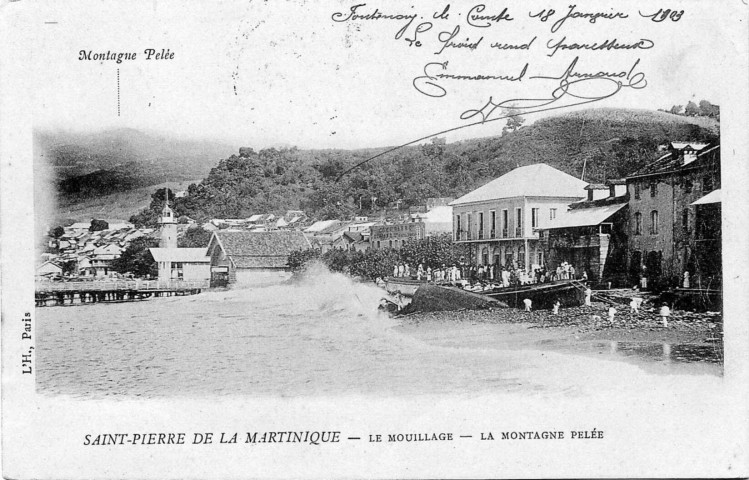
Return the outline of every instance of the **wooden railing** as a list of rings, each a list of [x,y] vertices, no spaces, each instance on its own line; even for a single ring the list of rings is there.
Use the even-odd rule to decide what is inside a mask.
[[[36,292],[55,292],[78,291],[163,291],[167,290],[174,291],[209,288],[209,280],[191,281],[185,281],[173,280],[169,281],[149,280],[121,280],[117,281],[78,281],[74,282],[38,281],[34,284]]]

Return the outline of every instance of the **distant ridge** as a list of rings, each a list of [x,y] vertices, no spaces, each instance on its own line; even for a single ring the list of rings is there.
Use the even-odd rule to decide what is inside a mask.
[[[518,167],[543,163],[583,181],[599,183],[612,178],[621,178],[641,168],[662,154],[659,147],[673,141],[719,143],[719,122],[709,117],[690,117],[659,111],[606,108],[598,108],[565,113],[545,118],[503,135],[465,140],[447,144],[439,138],[428,144],[403,148],[372,161],[337,180],[342,172],[385,149],[321,149],[271,148],[255,151],[251,145],[226,146],[218,143],[179,141],[131,130],[110,132],[74,138],[39,134],[40,152],[50,154],[58,173],[60,192],[68,208],[75,211],[75,202],[111,193],[110,184],[125,191],[165,182],[204,178],[186,196],[174,201],[177,213],[199,220],[209,218],[243,218],[256,213],[282,213],[290,209],[302,209],[316,219],[342,218],[360,211],[366,212],[396,205],[402,208],[422,204],[427,197],[459,197]],[[156,212],[143,212],[134,221],[149,225],[156,220]]]

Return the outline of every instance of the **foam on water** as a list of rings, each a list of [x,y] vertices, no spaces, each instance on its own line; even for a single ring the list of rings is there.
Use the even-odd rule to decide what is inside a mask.
[[[548,353],[543,357],[536,351],[489,347],[491,342],[475,342],[478,331],[445,331],[440,337],[456,342],[430,341],[426,336],[396,328],[400,322],[376,310],[384,290],[316,267],[305,276],[287,283],[256,288],[236,286],[228,290],[205,292],[197,296],[154,298],[148,301],[38,308],[37,385],[39,393],[77,397],[146,397],[218,395],[291,396],[482,394],[489,392],[525,391],[535,393],[585,391],[588,384],[569,390],[583,370],[593,375],[612,369],[598,360]],[[485,331],[487,335],[502,335],[501,325]],[[602,377],[599,386],[609,382],[608,377]]]

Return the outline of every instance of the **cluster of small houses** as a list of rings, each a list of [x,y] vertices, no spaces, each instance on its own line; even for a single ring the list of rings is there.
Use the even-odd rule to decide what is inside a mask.
[[[360,218],[312,222],[302,211],[290,211],[281,216],[255,215],[246,219],[216,219],[201,226],[213,233],[207,248],[177,248],[178,231],[191,225],[178,225],[168,204],[163,207],[159,231],[135,228],[131,224],[111,225],[108,230],[89,232],[87,223],[71,225],[57,241],[60,254],[50,255],[38,270],[38,275],[59,275],[60,262],[76,260],[76,275],[105,277],[111,273],[111,263],[134,237],[159,234],[161,246],[150,250],[159,267],[159,280],[210,280],[213,286],[236,282],[261,283],[272,277],[288,275],[287,258],[292,251],[309,248],[358,250],[379,249],[400,249],[404,242],[432,235],[451,234],[454,242],[468,246],[467,264],[517,269],[531,274],[538,269],[556,270],[562,264],[572,264],[594,282],[621,285],[644,284],[712,289],[721,288],[721,245],[720,146],[677,141],[661,148],[659,159],[621,179],[611,179],[602,184],[588,183],[542,163],[520,167],[459,198],[430,198],[423,207],[416,207],[394,220]]]

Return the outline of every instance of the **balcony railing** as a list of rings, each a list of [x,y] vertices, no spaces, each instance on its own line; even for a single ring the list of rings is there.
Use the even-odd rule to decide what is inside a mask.
[[[516,227],[515,232],[515,237],[522,237],[522,227]]]
[[[496,235],[496,230],[494,229],[493,228],[490,232],[490,238],[495,239],[493,238],[497,238]]]
[[[502,238],[508,238],[509,236],[509,232],[507,228],[506,228],[502,230]]]
[[[478,238],[479,240],[483,240],[484,238],[484,232],[483,230],[479,230],[478,233]]]

